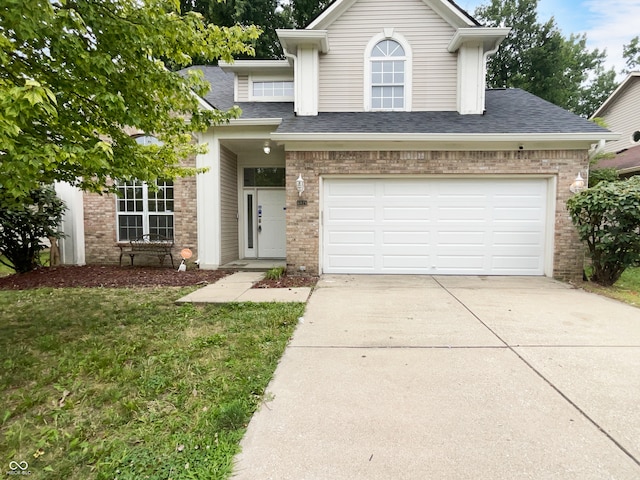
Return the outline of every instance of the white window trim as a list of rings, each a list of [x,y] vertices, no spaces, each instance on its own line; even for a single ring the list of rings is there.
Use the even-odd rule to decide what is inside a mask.
[[[119,211],[119,202],[122,198],[117,194],[115,196],[117,242],[121,243],[128,242],[132,239],[126,240],[120,239],[119,216],[136,215],[142,215],[142,226],[143,234],[150,234],[150,228],[149,215],[158,215],[169,216],[173,218],[173,236],[175,239],[175,210],[158,212],[156,211],[151,212],[148,205],[149,197],[149,190],[147,182],[141,182],[142,194],[142,211],[136,211],[132,212],[124,211]],[[174,190],[174,210],[175,208],[175,182],[173,186]]]
[[[267,77],[265,76],[249,76],[249,101],[260,102],[293,102],[295,94],[295,81],[292,77],[282,76]],[[258,82],[291,82],[293,85],[293,90],[294,94],[290,96],[253,96],[254,84]]]
[[[364,111],[411,111],[412,101],[412,51],[410,45],[406,39],[402,34],[396,32],[392,29],[384,29],[386,30],[374,36],[369,42],[365,50],[364,59]],[[376,109],[372,108],[372,76],[371,65],[372,59],[371,54],[376,45],[383,40],[393,40],[400,44],[405,53],[404,59],[405,63],[404,68],[405,79],[404,88],[404,107],[400,109]]]

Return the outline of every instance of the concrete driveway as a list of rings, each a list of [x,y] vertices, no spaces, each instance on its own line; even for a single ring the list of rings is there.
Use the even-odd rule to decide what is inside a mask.
[[[545,278],[386,276],[324,276],[309,300],[304,320],[299,326],[268,390],[267,400],[252,419],[236,462],[235,478],[255,480],[416,479],[640,479],[640,310]]]

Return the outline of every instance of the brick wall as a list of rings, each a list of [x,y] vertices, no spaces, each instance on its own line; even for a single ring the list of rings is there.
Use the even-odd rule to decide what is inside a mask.
[[[87,264],[118,264],[120,251],[117,247],[116,195],[112,194],[101,195],[85,193],[84,198],[85,254]],[[198,258],[197,246],[196,183],[196,177],[177,178],[174,182],[174,232],[175,246],[173,251],[176,268],[180,260],[179,251],[184,248],[190,248],[193,252],[192,260]],[[135,259],[135,264],[140,265],[144,264],[157,265],[158,261],[154,257],[141,257]],[[186,166],[195,166],[195,159],[191,159]],[[123,264],[128,264],[129,257],[123,258]]]
[[[286,153],[287,186],[287,268],[295,274],[300,266],[305,265],[307,273],[318,274],[319,268],[319,178],[324,175],[457,175],[481,174],[486,175],[533,174],[555,176],[557,180],[554,250],[554,277],[565,281],[582,280],[583,249],[566,208],[566,201],[571,195],[569,188],[578,171],[586,171],[588,163],[586,151],[561,150],[557,151],[500,151],[484,152],[412,151],[377,151],[303,152],[291,151]],[[303,176],[305,183],[304,199],[309,203],[305,206],[297,206],[298,195],[294,185],[299,173]]]

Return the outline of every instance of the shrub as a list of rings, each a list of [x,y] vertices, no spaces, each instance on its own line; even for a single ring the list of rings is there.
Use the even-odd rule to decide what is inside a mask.
[[[0,262],[20,273],[31,271],[40,265],[40,251],[48,247],[42,241],[49,237],[59,238],[63,236],[58,229],[65,209],[64,202],[58,198],[52,186],[45,186],[29,193],[29,204],[17,204],[13,198],[4,195],[4,190],[0,186],[0,252],[9,262],[4,261],[0,257]]]
[[[637,264],[640,259],[640,177],[633,177],[627,181],[603,182],[570,198],[567,204],[573,222],[577,227],[580,238],[586,242],[592,262],[593,271],[590,280],[608,286],[613,285],[620,277],[626,268]]]

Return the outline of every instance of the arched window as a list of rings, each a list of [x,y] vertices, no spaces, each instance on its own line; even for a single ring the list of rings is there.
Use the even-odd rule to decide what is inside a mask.
[[[390,31],[372,38],[366,51],[365,66],[365,89],[365,110],[407,111],[411,110],[411,52],[408,44],[401,35],[395,34],[391,38]]]

